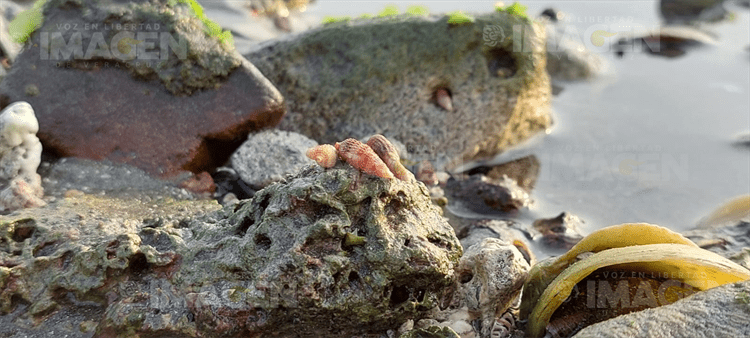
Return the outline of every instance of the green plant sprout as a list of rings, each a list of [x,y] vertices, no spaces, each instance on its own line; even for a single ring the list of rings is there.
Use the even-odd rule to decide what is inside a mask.
[[[42,26],[43,22],[43,12],[42,8],[46,2],[46,0],[39,0],[35,2],[31,8],[20,13],[10,22],[8,30],[12,40],[18,43],[25,43],[34,31]]]
[[[215,37],[223,44],[230,46],[234,46],[233,36],[229,30],[222,30],[221,26],[207,17],[204,13],[202,6],[195,0],[169,0],[167,4],[173,7],[178,3],[187,4],[191,9],[197,18],[202,21],[206,29],[206,33],[210,36]]]
[[[466,14],[461,11],[456,11],[449,13],[448,24],[455,25],[470,24],[474,22],[475,20],[474,18]]]
[[[347,22],[351,20],[351,17],[347,16],[335,17],[331,16],[327,16],[323,18],[322,23],[324,25],[326,25],[341,22]]]
[[[399,13],[398,7],[394,5],[387,5],[377,16],[381,18],[385,17],[389,17],[398,15]]]
[[[527,8],[528,7],[524,6],[517,2],[514,2],[513,4],[506,7],[498,6],[494,7],[496,11],[501,13],[504,12],[513,15],[528,19]]]
[[[425,16],[429,15],[429,11],[425,6],[417,5],[412,5],[414,6],[410,6],[406,9],[406,13],[412,16]]]

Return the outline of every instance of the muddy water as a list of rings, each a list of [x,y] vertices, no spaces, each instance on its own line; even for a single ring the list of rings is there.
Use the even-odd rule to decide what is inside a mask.
[[[680,231],[694,227],[697,221],[723,202],[738,195],[750,193],[750,149],[733,146],[735,135],[750,131],[750,81],[749,24],[750,10],[729,5],[728,9],[734,13],[734,19],[720,23],[703,25],[703,29],[718,36],[718,44],[692,49],[680,57],[669,58],[636,52],[617,57],[608,45],[596,49],[609,63],[607,74],[591,82],[561,84],[564,90],[552,101],[556,124],[549,134],[513,153],[517,155],[534,154],[541,161],[541,173],[533,193],[536,205],[526,213],[516,216],[526,223],[538,217],[552,217],[565,210],[584,218],[586,233],[605,226],[627,222],[647,222],[659,224]],[[568,14],[561,24],[579,33],[582,42],[593,29],[605,29],[611,32],[628,32],[638,28],[656,28],[661,22],[657,2],[641,1],[602,2],[584,1],[546,2],[523,2],[534,17],[547,7],[554,7]],[[309,7],[310,15],[358,16],[363,13],[376,13],[389,3],[372,1],[361,2],[323,1]],[[490,11],[494,2],[423,2],[433,13],[460,10],[477,13]],[[494,161],[500,163],[515,156],[501,153]],[[454,210],[468,217],[486,217]],[[408,5],[401,2],[398,6],[403,12]]]

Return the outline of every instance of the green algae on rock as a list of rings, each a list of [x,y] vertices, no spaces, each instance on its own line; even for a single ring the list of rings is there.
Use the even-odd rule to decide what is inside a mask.
[[[167,0],[133,3],[122,3],[115,1],[80,0],[76,1],[58,0],[40,0],[30,11],[39,15],[28,18],[20,15],[14,22],[19,30],[17,39],[26,40],[34,34],[40,35],[32,43],[39,45],[43,59],[75,63],[73,68],[89,69],[95,60],[119,63],[121,68],[129,70],[134,77],[144,79],[158,78],[170,92],[176,95],[190,95],[196,90],[213,88],[220,83],[218,79],[225,77],[241,64],[241,58],[235,53],[230,32],[221,30],[219,26],[204,15],[201,6],[193,0]],[[46,17],[40,18],[41,13],[48,13]]]
[[[106,336],[125,337],[179,336],[184,337],[219,336],[225,337],[254,336],[262,334],[344,336],[366,333],[382,333],[409,318],[420,318],[454,291],[454,272],[463,251],[451,228],[430,201],[424,184],[382,179],[361,173],[342,162],[328,170],[312,164],[285,182],[272,184],[249,200],[221,209],[214,201],[128,200],[88,195],[62,199],[47,206],[0,217],[0,335],[14,331],[38,337],[51,330],[74,337]]]
[[[489,157],[551,126],[549,107],[551,94],[546,66],[544,28],[521,17],[503,12],[476,16],[473,24],[451,25],[447,15],[416,16],[399,15],[330,24],[295,37],[266,42],[245,55],[283,94],[289,111],[280,124],[280,129],[294,131],[312,138],[321,143],[331,143],[350,137],[360,139],[373,134],[380,134],[404,143],[415,161],[429,160],[439,169],[450,169],[470,160]],[[452,111],[442,108],[436,100],[436,92],[441,89],[450,94]],[[523,34],[514,34],[519,28]]]

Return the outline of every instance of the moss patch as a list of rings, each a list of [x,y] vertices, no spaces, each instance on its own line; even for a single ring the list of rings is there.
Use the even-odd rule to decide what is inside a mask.
[[[9,25],[9,32],[12,39],[18,43],[25,43],[34,31],[42,26],[43,22],[43,16],[42,9],[47,0],[37,0],[31,8],[20,13],[19,13]]]
[[[194,15],[204,24],[206,33],[211,37],[215,37],[223,44],[233,47],[234,45],[233,37],[230,31],[226,30],[222,30],[220,25],[210,19],[206,16],[202,7],[196,0],[169,0],[168,5],[173,7],[180,3],[188,5],[191,9]]]
[[[514,2],[513,4],[505,7],[501,6],[496,6],[495,9],[497,12],[506,13],[520,17],[528,20],[527,7],[522,5],[518,2]]]
[[[475,19],[472,17],[466,14],[461,11],[457,11],[449,13],[448,24],[454,25],[458,25],[469,24],[474,23]]]

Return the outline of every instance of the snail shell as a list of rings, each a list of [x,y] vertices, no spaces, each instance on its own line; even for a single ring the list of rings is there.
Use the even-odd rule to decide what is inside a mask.
[[[383,161],[380,158],[369,146],[355,139],[350,138],[335,144],[335,148],[344,160],[355,168],[365,173],[388,179],[394,178],[394,176]]]
[[[452,113],[453,109],[452,99],[450,95],[446,89],[441,89],[437,90],[435,94],[436,96],[436,101],[439,106],[448,111]]]
[[[336,164],[337,156],[337,152],[335,147],[329,144],[323,144],[311,148],[307,150],[306,155],[309,158],[315,161],[320,165],[325,168],[332,168]]]
[[[405,168],[400,161],[399,155],[395,147],[382,135],[377,134],[371,137],[367,142],[367,144],[383,161],[396,178],[405,181],[409,181],[414,179],[414,175]]]

